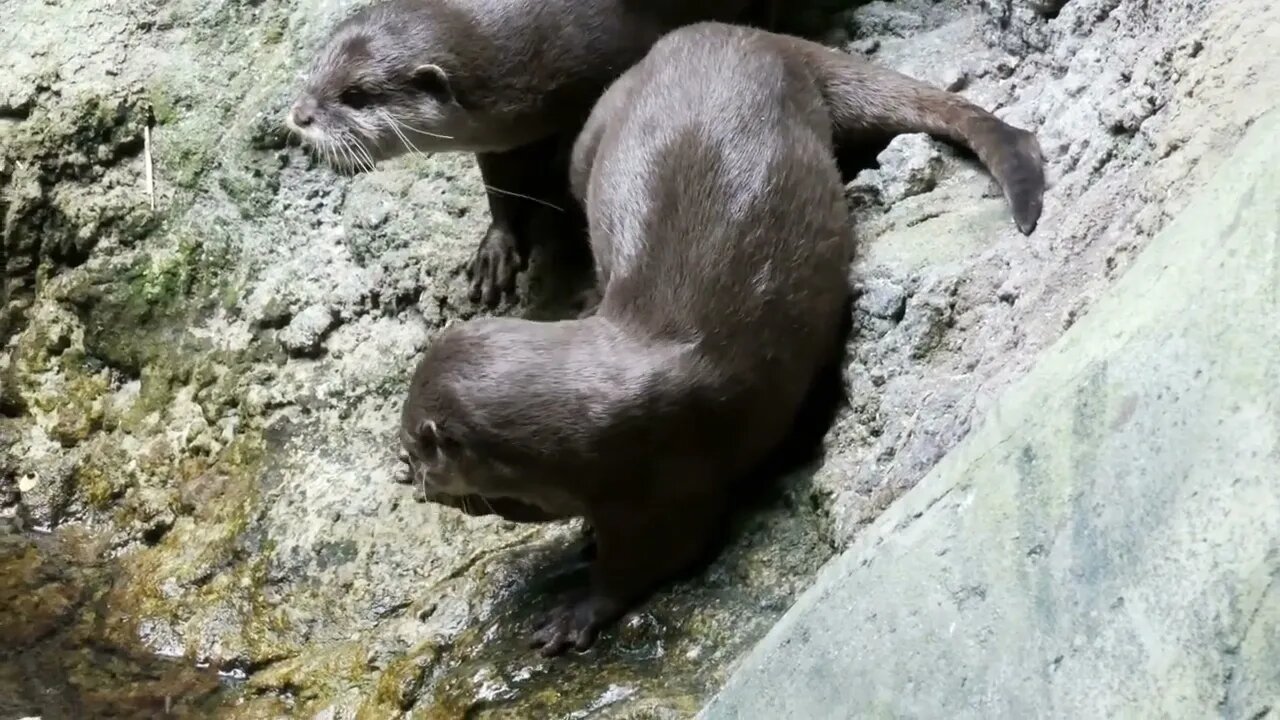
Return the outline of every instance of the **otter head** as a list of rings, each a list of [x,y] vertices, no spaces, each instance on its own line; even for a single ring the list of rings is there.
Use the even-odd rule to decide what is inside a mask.
[[[415,421],[407,421],[402,425],[400,439],[402,448],[401,459],[407,463],[412,480],[424,492],[460,496],[475,492],[474,483],[467,478],[475,472],[468,472],[467,466],[473,464],[472,459],[459,440],[443,430],[436,420],[422,418]]]
[[[427,493],[470,494],[514,499],[560,514],[572,510],[562,486],[579,475],[585,457],[592,457],[593,427],[605,421],[600,418],[615,373],[598,374],[592,368],[609,361],[608,349],[598,341],[602,320],[546,322],[492,316],[457,323],[443,330],[427,349],[415,370],[402,408],[400,438],[412,476]]]
[[[495,433],[485,408],[492,400],[494,384],[486,381],[488,374],[482,370],[477,377],[476,370],[486,364],[487,348],[472,332],[474,322],[456,324],[446,328],[428,349],[416,368],[402,409],[400,427],[401,460],[407,464],[411,480],[426,494],[444,494],[456,496],[471,494],[499,494],[515,473],[501,460],[505,447],[501,433]]]
[[[286,116],[286,126],[333,165],[342,170],[371,169],[374,163],[409,152],[427,152],[475,149],[477,120],[461,103],[449,68],[451,55],[440,52],[438,39],[449,28],[424,15],[432,12],[433,3],[407,3],[394,0],[362,10],[340,24],[315,57],[300,93]]]

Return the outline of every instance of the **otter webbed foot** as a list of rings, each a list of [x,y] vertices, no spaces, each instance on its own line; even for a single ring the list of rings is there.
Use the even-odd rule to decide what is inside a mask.
[[[490,308],[496,307],[501,300],[514,298],[516,291],[516,281],[519,274],[527,266],[527,257],[520,247],[513,231],[492,223],[480,243],[466,274],[470,282],[470,300]]]
[[[592,594],[582,599],[564,604],[552,610],[546,617],[531,638],[530,646],[538,650],[543,657],[550,657],[559,655],[571,648],[583,652],[593,645],[600,630],[619,616],[622,609],[621,604],[603,596]]]

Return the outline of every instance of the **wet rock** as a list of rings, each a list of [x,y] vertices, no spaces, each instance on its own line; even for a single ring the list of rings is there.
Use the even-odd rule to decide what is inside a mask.
[[[76,459],[67,457],[50,462],[31,461],[22,464],[17,475],[17,489],[20,495],[19,512],[28,527],[47,529],[55,527],[66,518],[73,500]]]

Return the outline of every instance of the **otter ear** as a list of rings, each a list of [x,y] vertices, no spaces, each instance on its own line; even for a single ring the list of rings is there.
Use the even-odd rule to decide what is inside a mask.
[[[412,81],[415,88],[443,101],[452,101],[454,98],[448,77],[444,70],[436,64],[425,64],[417,67],[413,72]]]

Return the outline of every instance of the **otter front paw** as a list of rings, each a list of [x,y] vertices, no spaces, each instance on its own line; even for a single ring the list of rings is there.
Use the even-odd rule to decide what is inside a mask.
[[[619,615],[621,608],[616,602],[596,595],[592,595],[583,599],[561,605],[550,612],[531,638],[530,645],[545,657],[558,656],[570,647],[583,652],[592,646],[600,630]]]
[[[467,272],[471,284],[470,297],[471,302],[481,302],[488,308],[496,307],[501,299],[514,296],[517,276],[524,268],[527,260],[522,253],[515,236],[510,230],[493,224],[489,228],[479,246]]]

